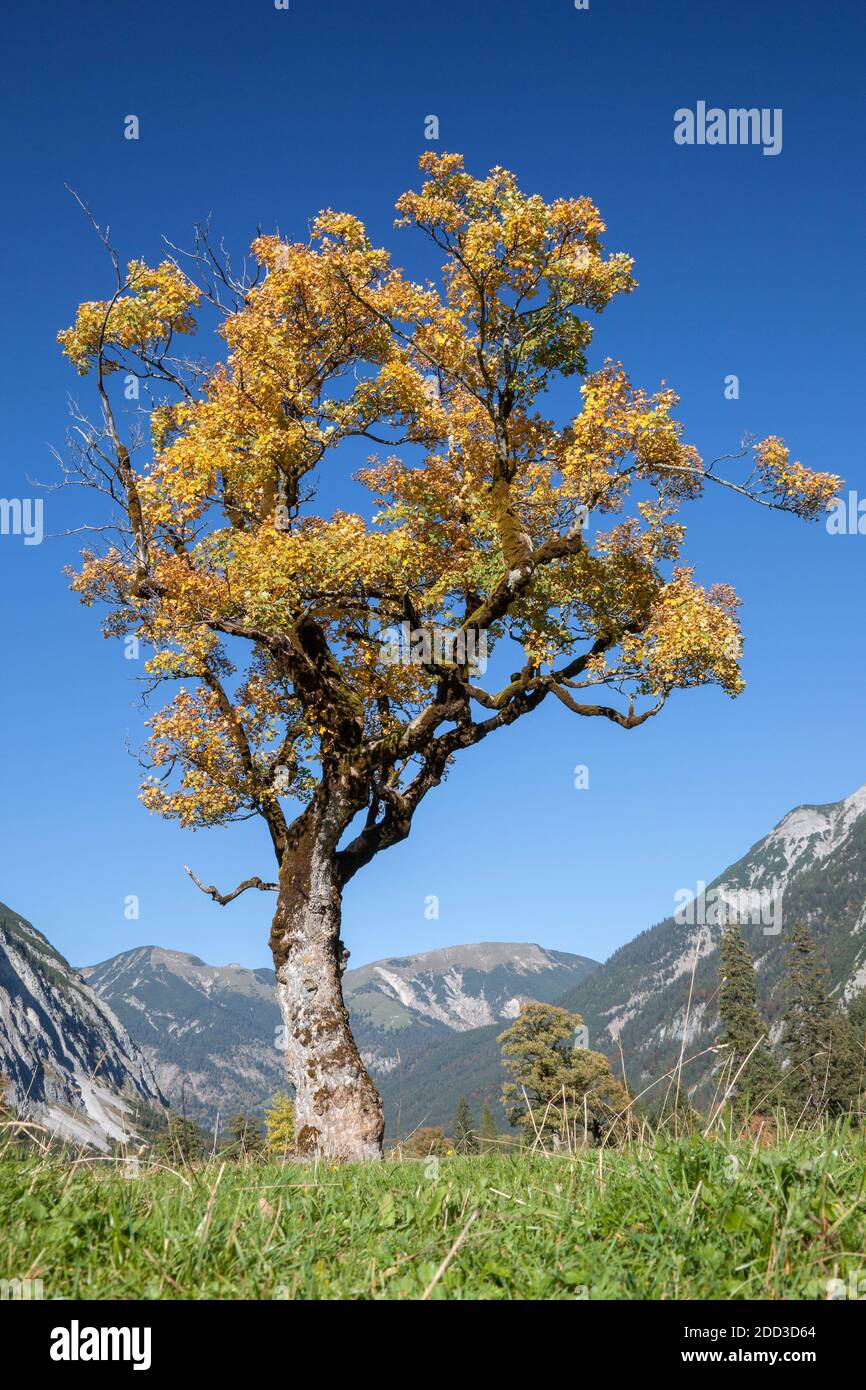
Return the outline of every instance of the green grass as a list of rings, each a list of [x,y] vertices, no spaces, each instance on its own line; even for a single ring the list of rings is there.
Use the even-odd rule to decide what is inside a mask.
[[[832,1133],[798,1136],[766,1150],[720,1140],[685,1139],[559,1157],[513,1153],[486,1157],[394,1162],[371,1166],[223,1165],[217,1160],[196,1171],[144,1170],[135,1178],[111,1162],[66,1164],[55,1158],[0,1159],[0,1278],[42,1278],[46,1298],[215,1298],[416,1299],[422,1296],[456,1299],[787,1299],[824,1297],[827,1279],[866,1269],[866,1141],[842,1129]],[[437,1272],[462,1233],[464,1238],[437,1282]]]

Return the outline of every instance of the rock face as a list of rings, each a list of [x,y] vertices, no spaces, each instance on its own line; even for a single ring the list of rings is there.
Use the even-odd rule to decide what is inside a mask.
[[[276,1002],[273,970],[250,970],[235,964],[212,966],[192,954],[145,945],[82,971],[90,984],[117,1014],[144,1052],[173,1108],[211,1127],[220,1115],[224,1123],[234,1111],[257,1111],[286,1082],[280,1040],[281,1019]]]
[[[31,924],[0,903],[0,1071],[4,1078],[5,1097],[23,1117],[33,1119],[52,1135],[105,1150],[111,1140],[133,1139],[132,1110],[135,1104],[161,1105],[165,1103],[148,1062],[106,1003]]]
[[[385,959],[346,973],[344,987],[356,1037],[365,1061],[375,1076],[384,1076],[426,1051],[438,1039],[497,1023],[504,1027],[517,1015],[524,1000],[552,1001],[590,974],[598,964],[585,957],[545,949],[537,945],[490,942],[440,949],[409,957]]]
[[[866,786],[837,804],[800,806],[791,811],[762,839],[707,887],[705,912],[695,911],[691,922],[667,918],[617,951],[592,976],[569,991],[562,1002],[585,1015],[591,1045],[607,1052],[618,1062],[621,1044],[631,1090],[639,1091],[675,1066],[685,1037],[685,1056],[696,1058],[685,1066],[684,1077],[700,1100],[714,1063],[713,1055],[697,1057],[713,1044],[719,1028],[717,1001],[720,923],[713,918],[712,901],[739,922],[756,964],[759,1003],[776,1039],[783,1000],[784,963],[794,923],[804,921],[821,947],[827,964],[829,985],[836,1000],[847,1002],[866,985]],[[694,984],[690,1009],[687,1001],[694,967]]]
[[[216,968],[189,954],[148,946],[123,954],[83,971],[90,984],[110,1005],[145,1052],[173,1106],[209,1124],[238,1110],[258,1111],[275,1091],[286,1084],[280,1043],[281,1021],[275,1001],[273,972],[230,965]],[[380,961],[345,973],[343,985],[355,1035],[366,1063],[377,1083],[404,1068],[443,1038],[496,1022],[504,1027],[524,999],[553,1000],[595,967],[589,959],[528,944],[480,943]]]

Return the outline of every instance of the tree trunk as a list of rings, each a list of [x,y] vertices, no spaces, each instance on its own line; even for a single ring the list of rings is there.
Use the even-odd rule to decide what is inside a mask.
[[[284,1023],[288,1077],[295,1090],[296,1142],[300,1154],[357,1161],[381,1158],[384,1123],[381,1100],[364,1066],[354,1040],[342,994],[343,945],[340,939],[341,901],[335,858],[337,842],[350,814],[335,803],[325,807],[313,805],[303,817],[297,837],[283,859],[277,907],[270,940],[275,965],[277,997]]]

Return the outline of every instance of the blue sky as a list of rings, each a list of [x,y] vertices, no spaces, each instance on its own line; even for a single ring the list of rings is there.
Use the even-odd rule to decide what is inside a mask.
[[[862,417],[864,390],[863,4],[733,0],[713,7],[688,0],[594,0],[580,13],[569,0],[412,3],[293,0],[287,13],[262,0],[68,6],[53,1],[11,11],[5,22],[5,309],[1,496],[34,496],[28,477],[52,481],[70,390],[92,403],[53,341],[80,299],[101,296],[107,285],[105,256],[63,185],[71,183],[110,227],[123,258],[159,256],[162,234],[182,244],[207,212],[229,245],[243,250],[260,226],[298,238],[323,205],[355,211],[410,272],[423,264],[418,234],[391,230],[395,197],[416,182],[426,115],[440,117],[439,149],[461,150],[475,173],[500,163],[545,197],[591,195],[608,221],[607,247],[633,254],[640,288],[598,320],[592,363],[612,354],[648,389],[665,377],[678,391],[689,438],[707,459],[734,449],[743,431],[782,434],[806,464],[838,472],[866,498]],[[688,554],[703,581],[729,580],[742,595],[747,691],[733,703],[716,690],[680,693],[658,720],[630,733],[550,707],[466,754],[420,813],[410,839],[356,877],[345,898],[345,934],[354,963],[480,938],[525,940],[601,957],[671,910],[674,891],[715,875],[797,802],[838,800],[866,780],[863,728],[865,536],[837,536],[718,494],[689,511]],[[184,863],[220,887],[273,869],[264,833],[252,825],[192,834],[148,815],[136,798],[139,729],[135,669],[67,590],[62,567],[74,559],[77,542],[0,536],[3,635],[0,895],[80,965],[146,942],[192,951],[211,961],[266,965],[270,898],[250,893],[225,910],[204,899],[181,871]],[[783,109],[783,151],[674,144],[674,110],[706,104]],[[45,530],[56,533],[81,522],[87,497],[73,491],[46,498]],[[125,115],[139,115],[140,140],[123,139]],[[575,765],[589,766],[589,790],[574,790]],[[725,400],[724,377],[739,376],[740,400]],[[139,896],[140,919],[125,919],[124,898]],[[439,896],[440,919],[425,919],[425,897]]]

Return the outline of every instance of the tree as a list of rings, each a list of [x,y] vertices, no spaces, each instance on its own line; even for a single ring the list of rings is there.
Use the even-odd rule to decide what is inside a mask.
[[[475,1124],[469,1104],[465,1096],[461,1095],[457,1104],[452,1125],[454,1149],[456,1153],[463,1154],[477,1153],[478,1148],[475,1130]]]
[[[265,1113],[266,1139],[266,1149],[270,1157],[284,1159],[295,1150],[295,1119],[294,1104],[291,1097],[286,1092],[277,1092]]]
[[[446,1157],[453,1151],[452,1142],[445,1135],[442,1127],[432,1126],[417,1129],[400,1142],[400,1148],[404,1157],[413,1158]]]
[[[239,1159],[250,1157],[262,1152],[265,1142],[258,1117],[240,1112],[232,1116],[229,1121],[224,1151]]]
[[[175,692],[150,718],[143,800],[151,810],[195,829],[259,816],[277,863],[274,881],[255,874],[228,891],[193,880],[221,906],[249,890],[278,893],[270,937],[301,1151],[367,1159],[381,1154],[383,1108],[352,1037],[342,993],[341,903],[348,884],[375,856],[406,838],[422,800],[443,780],[454,757],[555,700],[575,715],[632,730],[658,714],[673,691],[715,683],[733,697],[742,689],[737,597],[725,583],[702,588],[682,560],[681,504],[720,484],[764,505],[815,519],[839,482],[795,463],[776,436],[741,451],[730,477],[683,441],[674,391],[635,388],[617,361],[589,372],[590,316],[635,287],[630,257],[602,250],[603,221],[590,200],[526,196],[504,168],[474,179],[458,155],[427,152],[420,161],[427,181],[397,202],[400,224],[418,227],[445,259],[441,287],[407,280],[352,215],[328,211],[316,218],[306,243],[259,235],[252,246],[256,275],[238,277],[202,229],[189,256],[124,266],[103,233],[114,274],[107,298],[85,302],[59,341],[78,372],[96,377],[97,422],[77,413],[66,479],[104,494],[106,512],[84,524],[97,534],[72,583],[86,604],[108,604],[105,631],[145,648],[151,692]],[[315,511],[315,474],[351,461],[362,440],[386,452],[354,474],[376,512]],[[225,359],[207,366],[176,347],[199,320],[219,329]],[[584,379],[572,419],[547,418],[548,390],[558,377]],[[498,646],[517,668],[501,687],[484,680],[487,658]],[[123,403],[138,396],[126,430]]]
[[[720,1040],[726,1050],[724,1056],[725,1078],[734,1095],[744,1102],[745,1113],[767,1113],[778,1100],[779,1071],[765,1040],[769,1029],[757,1010],[755,973],[753,960],[738,924],[730,923],[723,928],[720,945],[720,980],[719,1003],[722,1026]]]
[[[204,1156],[205,1150],[204,1136],[195,1123],[183,1116],[174,1115],[169,1117],[166,1129],[156,1137],[153,1147],[154,1156],[161,1161],[178,1166],[201,1160]]]
[[[485,1100],[482,1110],[478,1136],[480,1152],[485,1153],[496,1151],[499,1145],[500,1138],[498,1128],[488,1102]]]
[[[785,1098],[799,1114],[820,1115],[827,1109],[832,1011],[825,983],[825,969],[812,936],[803,921],[795,925],[791,944],[786,959],[785,998],[782,1038],[787,1064],[785,1083]]]
[[[607,1057],[574,1044],[575,1035],[583,1022],[581,1016],[547,1003],[524,1003],[514,1024],[499,1036],[503,1066],[507,1068],[512,1079],[502,1086],[509,1124],[522,1126],[529,1137],[545,1140],[573,1136],[583,1130],[598,1143],[607,1127],[628,1112],[629,1098],[623,1086],[613,1078]]]
[[[844,1033],[844,1042],[841,1049],[844,1053],[844,1081],[843,1086],[847,1110],[862,1123],[866,1098],[866,990],[861,990],[848,1004],[845,1015],[837,1015],[836,1024]]]

